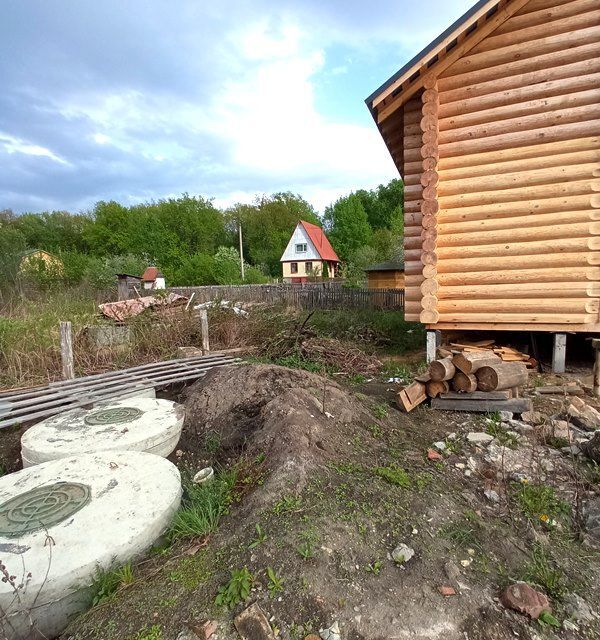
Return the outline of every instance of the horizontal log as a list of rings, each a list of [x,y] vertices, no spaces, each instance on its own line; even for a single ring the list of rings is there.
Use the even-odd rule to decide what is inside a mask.
[[[439,224],[444,224],[448,222],[463,222],[477,220],[525,215],[547,214],[562,211],[568,211],[572,209],[583,210],[587,209],[591,211],[600,207],[600,201],[597,207],[593,195],[588,194],[570,195],[566,197],[560,197],[536,199],[526,199],[515,202],[505,202],[450,209],[441,209],[436,217]]]
[[[440,79],[438,83],[440,87],[440,97],[444,105],[468,98],[485,95],[515,88],[530,87],[540,82],[574,77],[599,71],[594,61],[600,53],[600,42],[594,42],[538,56],[529,56],[505,65],[488,67],[478,70]]]
[[[410,259],[410,261],[405,259],[405,267],[404,271],[405,273],[405,277],[408,276],[422,275],[423,267],[422,263],[420,260],[420,251],[419,253],[419,260],[415,261]]]
[[[415,302],[420,304],[421,299],[422,295],[419,288],[411,287],[405,287],[405,301]]]
[[[584,94],[585,103],[579,106],[569,107],[561,107],[554,110],[541,109],[531,115],[520,115],[510,116],[511,107],[503,107],[506,117],[498,120],[483,118],[483,121],[443,130],[440,129],[438,136],[438,144],[441,154],[445,145],[458,142],[469,141],[512,133],[527,132],[543,129],[547,131],[559,125],[582,123],[600,118],[600,104],[598,100],[598,91],[593,90],[589,92],[582,92],[578,95]]]
[[[591,324],[597,322],[597,314],[567,314],[545,313],[532,314],[528,313],[448,313],[444,314],[438,313],[436,320],[431,321],[421,319],[421,322],[428,324],[445,323],[469,323],[485,325],[486,324],[504,324],[506,323],[528,325],[529,324],[555,324],[560,326],[578,324]]]
[[[592,148],[563,153],[558,149],[552,149],[559,144],[549,145],[549,155],[544,155],[546,150],[536,149],[530,157],[523,157],[520,149],[512,150],[508,159],[502,158],[493,159],[492,157],[500,154],[490,154],[487,164],[479,164],[476,155],[471,156],[472,164],[467,164],[469,157],[465,157],[464,166],[447,169],[438,169],[438,174],[441,180],[446,183],[466,179],[474,180],[480,177],[502,176],[518,172],[583,165],[600,162],[600,137],[591,139],[596,141]],[[545,145],[536,145],[540,147]]]
[[[594,61],[597,66],[591,66],[597,72],[584,74],[576,73],[573,77],[569,76],[553,80],[538,81],[527,85],[498,90],[495,86],[493,91],[483,95],[475,95],[471,98],[466,86],[463,95],[468,96],[458,100],[451,100],[443,93],[438,115],[440,128],[447,128],[447,124],[450,120],[463,114],[486,113],[491,116],[494,110],[508,106],[513,106],[523,113],[527,109],[531,109],[533,105],[537,101],[558,96],[564,96],[591,89],[598,86],[598,77],[600,73],[600,62]],[[548,74],[536,72],[542,80],[546,78]],[[568,67],[583,66],[581,62]],[[416,134],[417,130],[409,133]],[[480,116],[474,116],[475,120]]]
[[[433,360],[430,364],[428,369],[430,378],[433,381],[448,381],[452,379],[456,372],[455,366],[452,361],[452,357],[448,357],[437,360]]]
[[[519,216],[505,218],[501,217],[496,218],[490,217],[479,220],[470,220],[455,222],[441,222],[438,226],[438,235],[465,234],[486,234],[498,231],[507,231],[514,230],[515,234],[512,239],[518,240],[521,227],[528,229],[540,229],[540,239],[547,237],[556,237],[552,225],[556,226],[559,230],[569,223],[573,228],[570,235],[576,237],[583,234],[583,227],[591,222],[600,221],[600,211],[596,209],[587,209],[589,210],[556,212],[544,214],[526,214]]]
[[[410,226],[421,227],[422,216],[423,217],[421,212],[406,212],[405,210],[404,216],[405,228]]]
[[[439,261],[443,262],[447,260],[475,258],[513,257],[512,264],[526,264],[529,259],[536,255],[558,256],[559,254],[586,253],[600,250],[600,238],[596,237],[588,238],[574,238],[520,242],[510,242],[499,244],[486,244],[478,246],[470,245],[458,247],[437,247],[436,251]],[[520,260],[515,260],[514,257],[520,257]]]
[[[499,362],[499,363],[484,366],[478,369],[475,374],[478,382],[478,389],[484,392],[518,388],[526,384],[528,379],[528,372],[525,364],[521,362]]]
[[[423,242],[419,234],[419,237],[409,236],[405,235],[403,243],[405,250],[417,249],[421,247]]]
[[[527,298],[481,299],[446,300],[438,300],[435,308],[441,315],[452,313],[484,313],[488,312],[505,313],[534,313],[596,314],[600,311],[600,300],[596,298],[555,298],[546,297],[534,299]]]
[[[445,178],[438,188],[438,196],[442,197],[464,193],[477,193],[482,192],[559,183],[569,181],[592,180],[594,172],[600,165],[598,161],[580,164],[539,168],[534,160],[528,170],[467,178],[459,179],[451,179]]]
[[[466,374],[461,371],[457,371],[454,377],[451,382],[452,389],[456,392],[471,393],[477,391],[477,380],[475,374]]]
[[[600,252],[583,252],[574,253],[561,253],[533,254],[510,256],[506,255],[486,257],[484,261],[480,257],[462,258],[451,258],[447,256],[437,261],[438,276],[447,273],[466,273],[480,271],[484,268],[488,271],[496,269],[504,271],[509,270],[532,269],[554,269],[558,272],[563,271],[572,271],[572,269],[565,269],[565,267],[584,267],[599,264]],[[570,280],[567,273],[555,278],[556,282],[564,282]],[[438,278],[441,285],[443,282]]]
[[[483,351],[470,353],[466,352],[461,352],[454,355],[452,359],[456,369],[465,375],[470,375],[475,373],[480,367],[501,362],[501,358],[491,351]]]
[[[494,35],[498,35],[512,32],[529,27],[546,23],[544,22],[562,19],[590,11],[598,7],[597,0],[572,0],[568,2],[564,2],[564,0],[553,0],[548,7],[548,0],[543,0],[544,6],[531,10],[524,14],[520,10],[517,14],[512,16],[494,31]],[[524,8],[529,8],[530,2]]]
[[[566,114],[571,123],[556,123],[552,126],[541,126],[540,128],[515,132],[511,131],[487,137],[480,137],[481,130],[477,129],[473,132],[479,137],[439,145],[440,168],[444,166],[442,159],[454,156],[462,156],[475,153],[499,151],[529,146],[539,143],[558,142],[600,135],[600,119],[572,122],[572,115]]]
[[[522,242],[538,240],[587,238],[592,235],[600,235],[600,222],[589,222],[589,212],[582,212],[587,215],[588,221],[577,223],[558,224],[550,220],[547,226],[528,227],[529,217],[519,219],[521,225],[511,228],[487,230],[479,230],[472,232],[448,234],[443,224],[438,225],[439,229],[437,240],[437,247],[444,247],[454,246],[458,247],[508,242]]]
[[[567,33],[600,25],[600,11],[593,9],[573,14],[565,11],[563,6],[562,10],[557,11],[558,16],[543,12],[539,14],[547,16],[538,23],[521,28],[515,27],[511,29],[511,23],[508,19],[503,25],[506,31],[510,28],[509,32],[495,32],[471,49],[468,55],[474,55],[486,52],[493,52],[511,47],[521,44],[532,45],[532,49],[542,46],[538,41],[542,40],[547,41],[551,36],[560,37]]]
[[[565,50],[569,48],[597,42],[600,37],[600,26],[590,26],[590,27],[530,40],[525,48],[520,42],[492,50],[465,55],[445,70],[441,77],[447,77],[493,66],[509,64],[523,57],[525,49],[528,57],[532,57]]]
[[[489,267],[487,259],[483,265],[479,260],[479,267],[473,266],[471,271],[462,272],[458,271],[450,272],[439,272],[440,266],[446,266],[446,263],[438,264],[438,272],[437,279],[442,288],[446,286],[455,286],[520,283],[569,282],[594,281],[600,281],[600,267],[575,267],[568,269],[546,268],[531,268],[479,271],[474,270]]]
[[[435,278],[437,275],[437,269],[435,265],[425,265],[422,272],[424,278]]]
[[[432,309],[433,310],[422,310],[419,316],[419,321],[424,324],[435,324],[439,319],[439,314],[437,311]]]
[[[423,281],[420,286],[420,291],[421,295],[437,295],[438,290],[439,288],[439,284],[435,278],[426,278],[425,275]]]
[[[564,4],[565,0],[531,0],[517,11],[514,15],[518,16],[545,9]]]
[[[411,249],[413,250],[406,250],[405,253],[405,261],[409,261],[408,262],[420,260],[422,256],[422,252],[421,251],[417,249],[418,250]]]
[[[417,320],[422,310],[420,302],[406,301],[404,307],[405,313],[409,313],[415,315]]]
[[[585,137],[570,137],[565,140],[545,143],[540,142],[527,146],[519,146],[504,150],[498,150],[491,152],[469,153],[462,155],[444,157],[440,158],[437,169],[440,174],[458,178],[467,177],[461,170],[474,172],[481,171],[481,175],[488,175],[491,170],[500,173],[515,171],[521,169],[528,160],[534,159],[543,163],[540,168],[547,166],[557,166],[547,162],[551,157],[566,156],[565,164],[580,164],[579,159],[571,161],[573,157],[577,158],[579,153],[597,153],[600,135]],[[584,162],[597,160],[595,154],[591,160],[582,160]]]
[[[541,125],[551,124],[551,120],[545,121],[538,116],[559,111],[563,114],[560,118],[560,122],[565,122],[564,111],[590,105],[596,105],[599,99],[598,80],[600,73],[594,79],[595,85],[590,83],[584,90],[508,104],[450,116],[439,121],[439,144],[467,138],[449,133],[464,129],[468,129],[472,133],[473,127],[483,126],[493,134],[509,130],[518,130],[536,128]],[[574,121],[587,118],[577,116]],[[597,117],[597,111],[593,111],[593,117]],[[474,136],[470,134],[469,139]]]
[[[421,237],[422,225],[405,225],[404,230],[404,237]]]
[[[441,209],[448,209],[488,204],[493,204],[519,202],[535,198],[555,198],[563,196],[582,195],[589,194],[590,198],[593,191],[597,190],[595,186],[596,181],[590,179],[567,182],[558,182],[554,184],[545,184],[504,189],[497,191],[484,191],[476,193],[461,193],[456,195],[440,196],[438,200]]]
[[[413,275],[405,275],[405,285],[408,289],[408,287],[414,287],[419,288],[424,279],[423,273]],[[420,262],[418,264],[422,266]]]
[[[439,301],[445,300],[484,299],[527,298],[571,298],[600,297],[600,282],[591,282],[587,281],[579,282],[518,283],[504,284],[479,284],[451,286],[441,286],[437,285],[436,295]]]
[[[405,213],[420,213],[421,209],[422,199],[414,201],[406,201],[405,199],[404,205],[404,209]]]

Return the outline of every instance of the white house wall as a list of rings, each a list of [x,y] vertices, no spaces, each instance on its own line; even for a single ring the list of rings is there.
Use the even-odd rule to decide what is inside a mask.
[[[305,230],[300,224],[298,224],[287,246],[281,259],[281,261],[316,261],[321,259],[320,256]],[[296,253],[295,248],[296,244],[307,244],[307,252]]]

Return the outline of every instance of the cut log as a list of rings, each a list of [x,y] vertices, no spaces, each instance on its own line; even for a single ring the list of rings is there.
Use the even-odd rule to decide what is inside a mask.
[[[426,388],[426,384],[418,381],[414,382],[398,392],[397,397],[397,404],[400,409],[408,412],[420,404],[427,399]]]
[[[457,371],[454,376],[451,383],[453,390],[457,392],[465,393],[471,393],[476,391],[478,383],[475,374],[466,374],[460,371]]]
[[[428,396],[432,398],[436,398],[442,394],[448,393],[450,389],[449,382],[441,380],[439,381],[430,380],[426,385],[426,391]]]
[[[453,358],[453,364],[458,370],[465,374],[475,373],[481,367],[500,363],[501,359],[496,355],[489,351],[485,351],[483,352],[463,352],[455,354]]]
[[[429,366],[429,373],[432,381],[444,381],[451,380],[455,374],[456,371],[450,356],[442,359],[432,361]]]
[[[479,391],[489,391],[506,389],[523,386],[527,382],[528,374],[525,364],[521,362],[502,362],[497,364],[487,365],[479,368],[476,373]]]

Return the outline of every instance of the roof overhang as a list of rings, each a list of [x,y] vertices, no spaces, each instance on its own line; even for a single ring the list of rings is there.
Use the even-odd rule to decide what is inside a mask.
[[[474,6],[374,92],[365,101],[376,123],[380,124],[423,87],[428,77],[436,77],[494,30],[530,0],[480,0]]]

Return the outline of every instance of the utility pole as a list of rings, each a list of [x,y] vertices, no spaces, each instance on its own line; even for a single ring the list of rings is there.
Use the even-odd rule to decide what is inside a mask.
[[[238,220],[239,244],[240,261],[241,275],[242,281],[246,280],[245,279],[244,258],[243,252],[242,231],[241,220]]]

